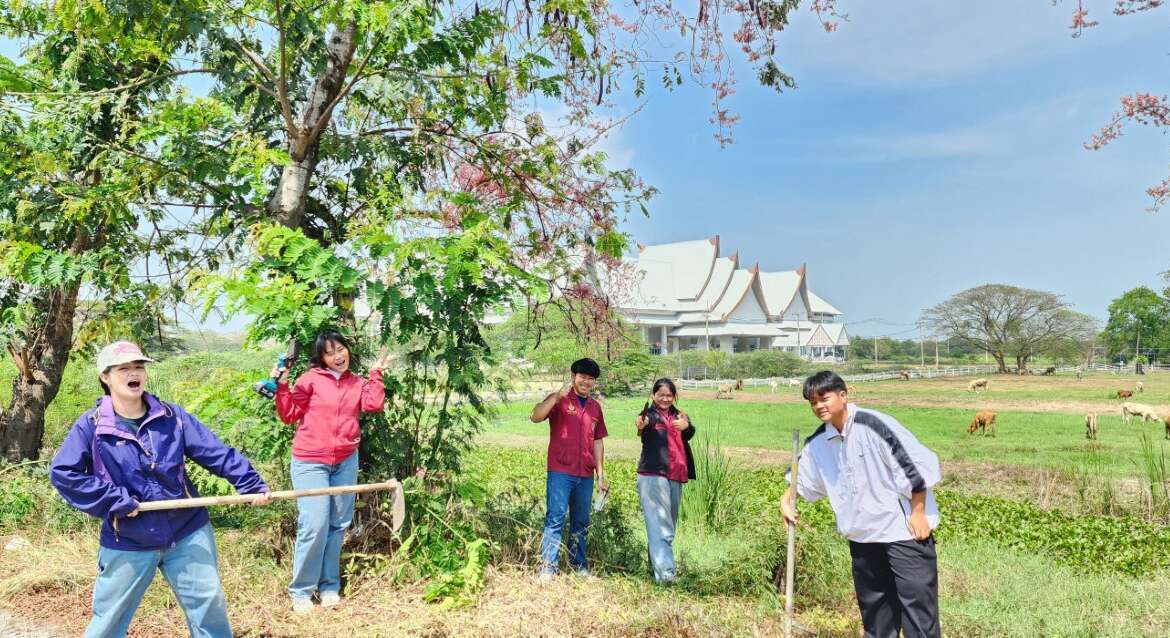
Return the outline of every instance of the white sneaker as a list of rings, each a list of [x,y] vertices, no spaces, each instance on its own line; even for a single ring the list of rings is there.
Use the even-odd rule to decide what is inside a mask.
[[[320,598],[320,604],[322,608],[330,608],[339,605],[341,601],[338,592],[330,591],[321,593]]]
[[[312,613],[314,609],[313,601],[309,598],[292,598],[292,608],[294,613],[302,615]]]

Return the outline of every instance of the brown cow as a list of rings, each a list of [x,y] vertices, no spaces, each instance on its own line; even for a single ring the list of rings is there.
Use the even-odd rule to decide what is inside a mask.
[[[910,376],[910,372],[907,370],[903,370],[901,371],[900,372],[900,376],[901,380],[909,381],[911,377]]]
[[[744,382],[742,378],[736,380],[734,387],[735,391],[742,391],[743,389]]]
[[[971,435],[977,430],[981,430],[981,435],[986,436],[989,428],[991,431],[991,436],[996,436],[997,429],[996,420],[997,414],[996,412],[984,410],[977,413],[968,428],[968,434]]]
[[[1098,418],[1096,412],[1090,412],[1085,415],[1086,437],[1087,439],[1096,440],[1098,437]]]
[[[1127,390],[1117,390],[1117,398],[1120,399],[1129,398],[1133,396],[1133,391]]]
[[[1054,375],[1056,371],[1056,367],[1052,366],[1050,366],[1045,369],[1042,373],[1043,376],[1049,376]]]

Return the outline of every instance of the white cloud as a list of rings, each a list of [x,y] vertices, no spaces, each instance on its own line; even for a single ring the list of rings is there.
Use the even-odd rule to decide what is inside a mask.
[[[1142,34],[1165,29],[1164,21],[1143,16],[1116,18],[1110,14],[1111,4],[1090,5],[1090,18],[1102,23],[1078,39],[1071,38],[1070,24],[1073,7],[1068,1],[1053,6],[1046,0],[984,0],[980,2],[939,2],[935,0],[872,1],[842,0],[837,5],[851,18],[832,34],[823,32],[809,11],[802,11],[781,39],[780,54],[801,77],[818,77],[809,71],[836,72],[847,82],[866,85],[901,86],[943,83],[966,75],[1022,66],[1034,60],[1070,52],[1086,53],[1101,45],[1113,45]]]
[[[1060,97],[1002,113],[966,125],[939,130],[881,134],[845,135],[830,139],[814,150],[816,156],[829,163],[860,163],[931,159],[954,159],[992,157],[1002,158],[1049,155],[1055,152],[1082,153],[1081,145],[1104,120],[1084,111],[1082,104],[1105,104],[1114,97],[1104,91],[1078,91]]]
[[[977,129],[973,129],[899,135],[879,136],[866,135],[839,138],[833,143],[842,151],[841,158],[855,162],[872,162],[938,158],[954,158],[987,155],[1004,150],[1008,140],[993,133]]]

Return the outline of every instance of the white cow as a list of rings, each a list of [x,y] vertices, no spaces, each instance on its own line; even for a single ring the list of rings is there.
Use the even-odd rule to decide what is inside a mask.
[[[1122,403],[1123,419],[1126,424],[1130,424],[1133,417],[1140,417],[1143,423],[1150,421],[1162,421],[1154,408],[1143,404],[1131,402]]]

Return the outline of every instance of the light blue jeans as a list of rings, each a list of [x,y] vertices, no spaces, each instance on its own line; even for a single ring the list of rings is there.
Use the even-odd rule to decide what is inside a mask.
[[[288,589],[290,596],[295,599],[312,597],[313,593],[340,592],[340,555],[345,532],[352,522],[355,494],[342,495],[302,497],[298,498],[298,526],[293,559],[293,577]],[[355,451],[351,456],[339,463],[333,465],[303,461],[293,458],[291,464],[291,477],[294,489],[302,489],[352,485],[356,484],[359,454]]]
[[[125,636],[133,616],[156,572],[161,570],[185,615],[190,635],[196,638],[231,638],[233,634],[228,620],[225,597],[218,574],[215,541],[211,526],[207,524],[167,549],[135,551],[119,550],[101,547],[98,553],[98,574],[93,593],[93,616],[85,634],[86,638],[108,638]]]
[[[673,553],[673,545],[681,501],[683,484],[660,476],[648,476],[638,475],[637,480],[637,487],[644,514],[648,543],[648,551],[651,567],[655,581],[663,583],[672,581],[676,575],[676,566]]]
[[[558,559],[567,513],[570,523],[570,538],[568,544],[570,566],[577,571],[587,569],[586,546],[586,534],[590,518],[590,509],[593,487],[593,477],[581,477],[559,472],[548,472],[546,484],[546,515],[541,546],[542,573],[556,573]]]

